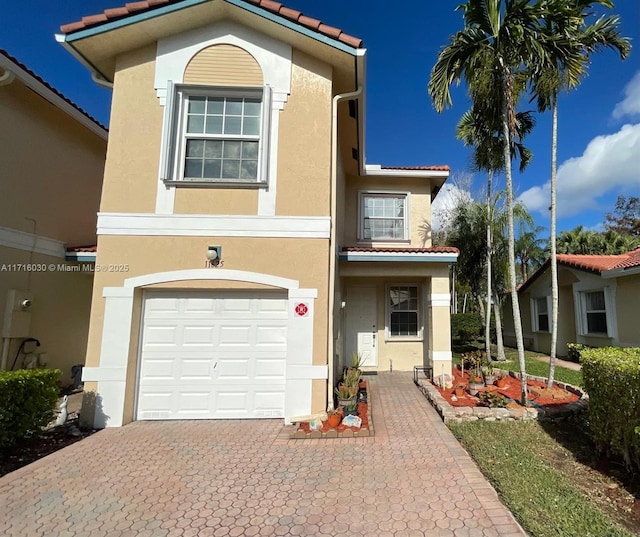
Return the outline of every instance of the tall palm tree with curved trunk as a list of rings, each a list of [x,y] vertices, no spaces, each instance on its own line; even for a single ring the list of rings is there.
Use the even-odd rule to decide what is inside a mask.
[[[493,248],[492,225],[493,218],[492,187],[493,175],[504,168],[499,110],[495,110],[491,97],[493,89],[487,83],[471,87],[471,94],[476,97],[472,108],[463,114],[456,128],[456,135],[465,145],[474,147],[472,158],[472,170],[487,172],[486,223],[486,270],[485,349],[487,362],[491,363],[490,322],[491,318],[492,288],[492,264]],[[516,132],[517,140],[521,140],[526,135],[530,133],[536,121],[530,112],[518,112],[516,116]],[[523,171],[532,159],[532,153],[521,142],[513,140],[512,155],[518,154],[520,158],[520,171]],[[492,77],[486,77],[491,82]]]
[[[527,0],[469,0],[458,8],[463,12],[464,28],[451,37],[449,43],[441,51],[431,73],[428,90],[437,112],[452,105],[450,87],[452,83],[464,80],[472,87],[474,79],[480,72],[488,70],[500,90],[495,96],[500,115],[506,194],[508,225],[509,280],[521,379],[521,401],[525,404],[527,398],[524,347],[519,303],[517,291],[514,247],[515,243],[513,213],[514,200],[511,161],[512,141],[515,137],[516,117],[516,99],[513,89],[520,71],[525,70],[532,76],[538,75],[538,66],[547,64],[546,51],[541,40],[543,33],[542,21],[545,14],[542,0],[532,4]]]
[[[544,67],[532,75],[533,90],[540,112],[551,109],[552,115],[550,200],[550,257],[552,290],[551,337],[548,384],[549,388],[553,386],[557,348],[558,314],[558,287],[556,237],[557,207],[557,142],[558,96],[561,91],[575,89],[586,72],[591,54],[603,48],[611,48],[618,51],[622,59],[626,58],[630,51],[630,39],[621,36],[619,30],[619,16],[601,16],[592,24],[587,24],[587,19],[593,15],[594,6],[613,8],[613,2],[609,0],[542,0],[547,6],[548,15],[545,20],[544,26],[545,38],[543,42],[547,51]]]

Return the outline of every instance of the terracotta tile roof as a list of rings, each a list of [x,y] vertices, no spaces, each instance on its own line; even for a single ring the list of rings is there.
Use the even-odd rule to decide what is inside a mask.
[[[418,253],[416,254],[425,253],[450,253],[459,254],[458,248],[446,246],[442,247],[414,248],[408,247],[362,247],[343,247],[342,250],[344,252],[379,253]]]
[[[72,253],[93,253],[97,252],[97,248],[96,244],[91,246],[87,246],[69,247],[66,250],[67,252]]]
[[[289,8],[278,2],[270,0],[242,0],[253,5],[326,36],[339,41],[354,48],[363,48],[363,40],[345,33],[340,29],[325,24],[319,20],[306,16],[300,11]],[[101,13],[84,17],[79,21],[65,24],[60,27],[61,31],[66,34],[98,26],[105,23],[124,18],[142,12],[147,12],[168,5],[180,3],[185,0],[146,0],[126,4],[122,7],[107,9]]]
[[[49,90],[62,99],[99,127],[107,131],[107,127],[103,125],[97,120],[51,85],[21,62],[4,50],[0,48],[0,54],[16,65],[47,88]]]
[[[636,248],[636,249],[625,254],[626,258],[619,263],[615,268],[620,269],[627,269],[636,267],[640,267],[640,247]]]
[[[559,263],[569,266],[598,272],[615,268],[617,264],[619,264],[621,260],[619,255],[588,255],[566,254],[558,254],[557,257]]]
[[[388,166],[382,165],[380,169],[395,170],[422,171],[450,171],[450,167],[447,165],[442,165],[420,166]]]

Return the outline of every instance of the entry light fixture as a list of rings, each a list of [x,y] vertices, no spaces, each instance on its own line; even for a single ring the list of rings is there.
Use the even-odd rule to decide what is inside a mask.
[[[207,260],[207,267],[217,267],[222,266],[222,262],[221,258],[222,248],[221,246],[208,246],[206,254]]]

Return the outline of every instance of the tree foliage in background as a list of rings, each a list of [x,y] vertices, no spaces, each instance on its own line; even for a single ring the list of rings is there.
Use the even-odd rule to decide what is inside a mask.
[[[622,235],[628,235],[640,238],[640,197],[629,196],[628,200],[625,196],[618,196],[616,204],[613,213],[606,213],[606,217],[605,230],[616,232]]]
[[[582,226],[578,226],[572,230],[561,232],[557,239],[557,251],[561,254],[590,255],[616,255],[625,253],[639,246],[640,246],[640,237],[636,237],[629,235],[623,235],[613,230],[604,232],[599,232],[591,230],[587,230]]]

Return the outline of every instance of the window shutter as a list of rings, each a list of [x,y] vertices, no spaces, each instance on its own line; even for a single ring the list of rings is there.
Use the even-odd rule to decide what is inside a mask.
[[[270,86],[266,85],[263,89],[263,112],[261,137],[260,152],[260,170],[261,168],[260,180],[265,183],[269,183],[269,160],[271,140],[271,124],[272,102],[272,91]]]
[[[172,175],[173,169],[173,155],[175,154],[176,136],[174,115],[175,117],[175,108],[176,96],[175,85],[171,80],[167,82],[162,138],[160,156],[160,180],[167,181],[173,179]]]

